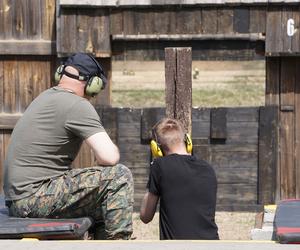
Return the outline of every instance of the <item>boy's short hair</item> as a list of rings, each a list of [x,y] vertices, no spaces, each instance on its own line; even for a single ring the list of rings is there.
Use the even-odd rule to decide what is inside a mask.
[[[166,152],[170,151],[170,148],[175,144],[184,143],[184,137],[185,135],[183,127],[180,121],[170,118],[164,118],[159,121],[159,122],[155,124],[152,130],[152,136],[153,138],[162,149],[162,150]]]

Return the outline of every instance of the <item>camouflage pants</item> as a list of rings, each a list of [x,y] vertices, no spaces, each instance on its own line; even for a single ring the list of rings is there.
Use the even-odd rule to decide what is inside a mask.
[[[10,209],[10,216],[40,218],[71,218],[88,216],[94,219],[96,227],[96,233],[98,239],[129,239],[132,233],[133,190],[133,181],[131,173],[129,169],[123,165],[119,164],[111,167],[95,167],[80,169],[73,169],[69,171],[62,176],[52,179],[43,184],[35,194],[27,198],[12,202]]]

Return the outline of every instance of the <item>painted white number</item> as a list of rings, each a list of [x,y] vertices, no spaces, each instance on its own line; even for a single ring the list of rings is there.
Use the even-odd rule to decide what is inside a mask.
[[[293,36],[295,32],[294,23],[294,19],[288,19],[287,24],[287,35],[289,36]]]

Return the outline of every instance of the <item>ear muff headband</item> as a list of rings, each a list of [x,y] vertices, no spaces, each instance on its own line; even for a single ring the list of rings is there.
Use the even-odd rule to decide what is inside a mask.
[[[157,138],[151,140],[150,145],[152,155],[154,158],[161,157],[163,156],[163,152],[161,148],[159,143],[157,143]],[[190,135],[186,133],[185,135],[185,139],[184,140],[186,145],[186,149],[187,153],[192,153],[192,148],[193,148],[192,144],[192,140]],[[154,132],[154,137],[156,137],[156,134]]]

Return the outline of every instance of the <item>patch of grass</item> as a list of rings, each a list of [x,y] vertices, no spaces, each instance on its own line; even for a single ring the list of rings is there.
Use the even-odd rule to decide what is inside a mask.
[[[248,106],[259,106],[264,105],[265,89],[263,84],[258,85],[256,84],[229,84],[222,88],[206,87],[194,89],[192,93],[192,103],[194,107],[218,107],[222,106],[225,107]],[[165,107],[165,90],[142,89],[144,90],[126,89],[128,90],[112,90],[112,105],[116,107],[131,107],[135,108],[150,107]]]

